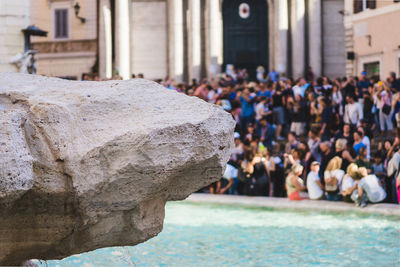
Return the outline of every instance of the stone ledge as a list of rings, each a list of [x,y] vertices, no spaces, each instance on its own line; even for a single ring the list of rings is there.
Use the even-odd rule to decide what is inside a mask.
[[[308,211],[339,212],[346,212],[381,215],[400,217],[400,205],[384,203],[376,204],[368,204],[368,206],[364,208],[357,207],[351,203],[326,201],[322,200],[313,200],[291,201],[287,198],[259,197],[224,195],[201,194],[197,193],[189,196],[184,202],[197,203],[209,203],[222,204],[246,206],[271,208],[278,209],[293,209]]]

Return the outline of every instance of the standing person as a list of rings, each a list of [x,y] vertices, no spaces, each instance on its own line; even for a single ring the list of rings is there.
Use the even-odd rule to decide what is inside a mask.
[[[390,84],[390,88],[395,92],[400,92],[400,80],[398,79],[396,79],[396,74],[395,72],[391,72],[389,76],[388,81]]]
[[[333,85],[332,90],[333,90],[332,95],[332,107],[335,113],[336,113],[342,116],[343,114],[343,107],[342,105],[343,101],[343,97],[341,92],[339,89],[339,84],[335,82]]]
[[[322,175],[324,175],[324,172],[330,160],[335,156],[335,152],[331,149],[331,143],[327,141],[326,142],[322,142],[320,143],[321,159],[321,167]],[[321,181],[324,183],[324,179]],[[324,178],[324,176],[322,177]]]
[[[310,129],[309,132],[308,136],[309,138],[307,142],[307,144],[309,148],[312,155],[316,161],[320,162],[321,160],[321,154],[319,150],[320,139],[316,130],[314,129]]]
[[[353,147],[355,151],[357,156],[358,156],[361,148],[367,149],[364,143],[362,141],[362,133],[358,131],[355,131],[353,135],[354,139],[354,142]]]
[[[358,130],[362,135],[361,134],[361,139],[362,143],[366,146],[366,159],[369,160],[370,160],[370,141],[369,137],[365,134],[365,132],[364,128],[360,127],[359,126]]]
[[[363,104],[363,96],[367,91],[368,93],[368,89],[371,85],[371,84],[368,78],[367,79],[367,74],[364,70],[361,74],[357,83],[358,95],[358,100],[360,104]]]
[[[345,171],[348,168],[349,164],[354,162],[355,160],[351,155],[347,148],[347,140],[343,138],[339,138],[341,139],[337,139],[335,145],[335,156],[342,158],[342,165],[341,169]]]
[[[284,111],[285,99],[282,93],[281,88],[280,86],[277,86],[275,91],[272,96],[272,100],[273,114],[275,120],[276,128],[276,132],[275,130],[277,140],[281,140],[285,139],[281,136],[282,127],[285,123],[284,115]]]
[[[322,122],[321,127],[320,134],[322,141],[326,141],[330,139],[330,131],[331,113],[331,109],[329,105],[329,103],[326,98],[321,98],[319,102],[320,106],[321,111],[322,109],[321,117],[322,119],[321,124]]]
[[[300,95],[295,95],[294,100],[292,99],[294,98],[289,98],[290,111],[289,112],[292,122],[291,121],[290,131],[295,133],[297,136],[301,136],[305,133],[306,125],[306,104],[304,100],[302,99]]]
[[[344,118],[344,122],[351,125],[354,128],[358,125],[363,118],[363,111],[362,107],[359,103],[355,102],[355,98],[353,97],[347,96],[346,99],[347,103],[345,106]]]
[[[347,145],[352,146],[353,146],[354,140],[353,133],[352,135],[351,125],[346,123],[343,126],[343,130],[338,133],[335,137],[336,140],[341,139],[343,139],[342,138],[347,140]]]
[[[400,203],[400,178],[399,180],[400,174],[400,150],[399,148],[397,152],[393,154],[392,158],[389,160],[388,164],[387,173],[389,177],[390,177],[392,182],[390,190],[390,194],[392,199],[394,203]],[[400,138],[396,138],[392,147],[391,150],[393,150],[396,145],[400,145]]]
[[[320,180],[319,174],[320,164],[319,162],[315,161],[311,163],[310,171],[311,170],[307,176],[307,186],[309,197],[310,199],[315,200],[320,200],[324,199],[324,195],[323,186]]]
[[[202,81],[199,87],[197,87],[194,93],[194,96],[196,96],[206,101],[207,101],[208,92],[208,85],[206,81]]]
[[[344,174],[345,174],[343,170],[341,170],[342,160],[341,158],[336,156],[329,162],[327,167],[324,173],[325,186],[327,200],[333,201],[337,201],[341,200],[341,194],[340,196],[341,189],[341,185]]]
[[[279,73],[274,69],[272,69],[268,74],[269,81],[270,80],[274,82],[277,82],[279,77]]]
[[[249,124],[254,122],[254,111],[253,98],[250,94],[250,90],[247,88],[245,88],[242,93],[240,91],[237,95],[238,99],[241,103],[242,114],[241,119],[241,125],[242,129],[246,129]]]
[[[269,149],[271,149],[273,145],[274,134],[274,130],[273,126],[269,124],[266,117],[262,117],[257,128],[257,134],[260,138],[260,140],[264,146],[268,148]]]
[[[298,164],[294,164],[291,169],[290,173],[289,174],[286,178],[286,182],[285,182],[288,198],[291,200],[300,200],[307,199],[308,195],[305,191],[307,188],[304,184],[303,180],[299,177],[303,174],[303,169],[302,165]]]
[[[381,82],[378,82],[378,90],[376,94],[377,98],[380,100],[379,103],[379,117],[380,127],[382,132],[387,132],[389,136],[390,135],[392,134],[393,127],[391,118],[392,100],[392,94],[389,88]]]

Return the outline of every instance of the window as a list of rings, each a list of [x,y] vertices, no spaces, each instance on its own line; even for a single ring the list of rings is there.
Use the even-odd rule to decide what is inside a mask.
[[[55,38],[67,38],[68,36],[68,9],[56,9],[55,12]]]
[[[367,75],[367,77],[372,78],[379,77],[380,73],[380,65],[378,61],[374,62],[366,63],[364,65],[364,70],[366,71]]]
[[[353,0],[353,13],[358,13],[367,9],[375,9],[376,7],[376,0]]]

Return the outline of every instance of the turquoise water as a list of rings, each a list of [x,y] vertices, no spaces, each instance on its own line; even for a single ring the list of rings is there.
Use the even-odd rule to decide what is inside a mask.
[[[321,265],[350,266],[400,266],[400,224],[398,219],[389,217],[348,214],[320,214],[322,213],[277,211],[267,209],[195,204],[178,202],[167,204],[164,230],[156,237],[135,247],[116,247],[102,249],[69,257],[59,261],[47,261],[48,266],[190,266],[281,266],[294,265],[298,266]],[[40,266],[47,266],[44,261]]]

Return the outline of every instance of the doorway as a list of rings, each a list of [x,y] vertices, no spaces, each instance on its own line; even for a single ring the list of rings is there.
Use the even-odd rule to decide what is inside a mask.
[[[232,64],[237,68],[246,68],[249,74],[249,79],[256,80],[256,70],[258,66],[263,66],[266,72],[268,71],[268,11],[267,0],[225,0],[222,7],[223,23],[223,70],[225,70],[227,64]]]

